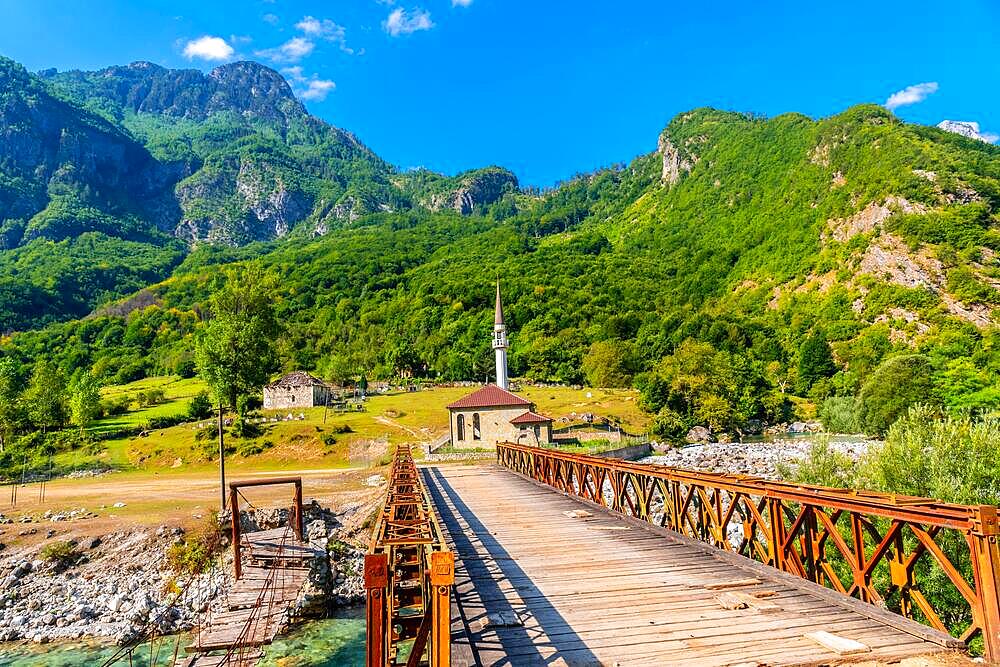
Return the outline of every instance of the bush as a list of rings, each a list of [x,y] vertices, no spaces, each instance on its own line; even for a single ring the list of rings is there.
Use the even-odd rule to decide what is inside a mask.
[[[165,392],[161,389],[157,388],[155,389],[151,389],[141,392],[137,397],[137,402],[141,408],[152,407],[161,404],[165,401]]]
[[[53,541],[44,546],[40,553],[42,559],[56,564],[57,566],[66,567],[73,564],[79,558],[80,553],[75,542],[71,541]]]
[[[182,540],[170,547],[167,554],[167,563],[177,573],[199,574],[209,569],[215,556],[222,550],[221,531],[218,522],[217,515],[213,512],[211,516],[188,532]]]
[[[654,420],[651,428],[651,432],[658,436],[670,439],[681,439],[685,437],[692,424],[689,420],[683,418],[680,414],[668,407],[663,407],[657,414]]]
[[[779,464],[779,473],[784,477],[802,483],[841,488],[850,488],[855,484],[855,478],[856,464],[850,457],[836,450],[831,446],[829,438],[820,436],[812,445],[806,457],[793,469],[789,466]]]
[[[197,374],[197,368],[194,359],[190,357],[186,357],[177,364],[175,371],[178,376],[184,379],[189,379],[195,377]]]
[[[833,396],[824,400],[819,410],[819,417],[826,431],[833,433],[858,433],[857,399],[850,396]]]
[[[209,442],[217,440],[218,436],[218,423],[212,422],[205,428],[196,430],[195,437],[196,442],[209,441]]]
[[[116,398],[110,399],[102,405],[102,411],[105,416],[119,416],[125,414],[129,411],[132,402],[131,398],[125,396],[121,396]]]
[[[260,454],[274,446],[274,442],[270,440],[256,441],[258,440],[248,440],[239,443],[236,450],[238,454],[244,457],[254,456]]]
[[[877,435],[884,435],[894,421],[901,416],[912,406],[918,403],[926,403],[934,400],[933,371],[929,359],[922,355],[905,355],[891,358],[883,362],[863,385],[858,398],[858,415],[860,428],[866,433]]]
[[[210,396],[207,391],[201,391],[192,398],[187,410],[187,415],[190,420],[200,420],[210,417],[213,413],[213,407]]]
[[[968,504],[1000,504],[1000,418],[974,419],[967,415],[959,417],[943,417],[935,407],[914,406],[888,430],[884,444],[870,451],[863,465],[863,478],[866,486],[889,492],[931,497],[944,501]]]
[[[168,428],[175,426],[186,421],[186,415],[174,415],[172,416],[163,416],[153,417],[143,424],[141,426],[143,430],[156,430]]]
[[[330,447],[334,446],[337,442],[337,438],[331,434],[324,434],[321,438],[321,440],[325,446]]]

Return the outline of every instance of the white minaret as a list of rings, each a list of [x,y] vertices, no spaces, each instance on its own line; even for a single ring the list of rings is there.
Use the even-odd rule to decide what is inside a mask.
[[[506,327],[504,323],[501,300],[499,279],[498,278],[496,289],[495,318],[492,345],[495,351],[496,361],[496,385],[502,389],[507,390],[509,385],[507,367],[507,351],[508,345],[506,331]]]

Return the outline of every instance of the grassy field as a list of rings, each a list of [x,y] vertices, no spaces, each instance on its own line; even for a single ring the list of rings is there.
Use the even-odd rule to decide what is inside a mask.
[[[18,492],[17,506],[3,509],[4,514],[15,517],[27,513],[38,518],[45,510],[60,511],[84,506],[97,517],[81,522],[42,523],[39,533],[22,537],[4,536],[11,548],[44,541],[47,526],[62,540],[88,534],[102,534],[131,525],[188,524],[202,520],[218,507],[218,468],[215,439],[197,437],[211,419],[148,432],[140,436],[102,441],[96,450],[64,452],[55,456],[56,466],[109,466],[120,471],[111,475],[79,479],[62,478],[48,483],[43,501],[38,484],[24,485]],[[259,437],[241,440],[227,436],[227,442],[238,451],[227,455],[227,477],[231,480],[278,472],[303,476],[307,495],[332,506],[378,495],[382,491],[364,484],[366,477],[385,468],[378,467],[393,444],[428,442],[448,431],[448,414],[445,406],[476,388],[460,387],[376,395],[367,400],[365,412],[325,413],[323,409],[257,412],[268,418]],[[535,402],[538,410],[556,419],[589,413],[616,418],[630,432],[643,433],[649,422],[638,407],[636,391],[529,387],[518,393]],[[153,417],[185,414],[191,397],[205,387],[199,380],[164,377],[104,389],[104,399],[138,396],[154,388],[164,391],[163,403],[142,409],[134,405],[128,413],[99,421],[91,429],[102,432],[143,424]],[[283,504],[286,489],[253,490],[254,502]]]
[[[303,410],[259,411],[268,421],[260,426],[264,432],[255,438],[239,439],[227,435],[227,447],[234,451],[227,455],[227,466],[236,471],[291,470],[307,467],[324,468],[366,467],[382,458],[393,445],[404,442],[419,443],[433,440],[448,431],[447,404],[476,389],[472,387],[453,387],[370,396],[364,412],[338,413],[317,408]],[[217,443],[206,431],[212,419],[147,432],[138,436],[105,441],[100,453],[69,452],[56,455],[56,465],[75,466],[102,464],[118,469],[176,474],[207,471],[216,467]],[[616,418],[631,433],[645,432],[649,418],[638,408],[636,391],[527,387],[519,393],[535,403],[538,411],[557,419],[589,413]],[[134,408],[124,415],[103,419],[91,427],[98,433],[146,423],[153,417],[185,414],[191,398],[205,387],[201,380],[161,377],[108,388],[101,393],[107,401],[126,396],[134,400],[142,393],[156,388],[164,393],[164,402],[149,408]]]
[[[122,415],[106,417],[96,422],[90,429],[98,433],[112,431],[125,427],[136,426],[149,422],[154,417],[171,417],[185,413],[190,399],[201,391],[206,390],[206,384],[199,378],[184,379],[172,376],[148,378],[124,385],[119,385],[103,388],[101,392],[102,401],[106,402],[124,398],[134,402],[139,400],[140,395],[151,390],[158,390],[164,393],[164,402],[148,407],[137,407],[133,402],[133,409]]]

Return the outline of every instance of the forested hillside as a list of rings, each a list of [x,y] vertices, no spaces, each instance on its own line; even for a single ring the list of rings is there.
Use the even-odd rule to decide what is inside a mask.
[[[101,305],[165,278],[189,250],[204,244],[237,246],[287,237],[308,238],[330,233],[374,212],[450,208],[469,215],[518,188],[511,172],[497,168],[473,171],[452,179],[433,173],[399,174],[351,134],[309,115],[280,73],[253,62],[225,64],[206,74],[196,70],[171,70],[144,61],[94,72],[45,72],[34,76],[15,63],[0,56],[0,331],[21,330],[85,315]]]
[[[52,359],[68,374],[85,367],[106,382],[122,382],[153,374],[193,372],[192,341],[210,294],[246,262],[258,262],[278,278],[275,296],[283,328],[278,349],[285,369],[308,368],[334,380],[399,376],[487,380],[492,364],[488,348],[493,281],[501,277],[511,333],[511,374],[537,380],[639,387],[661,433],[677,436],[696,423],[732,432],[805,414],[801,397],[820,407],[823,419],[839,428],[882,432],[905,407],[918,400],[957,410],[993,410],[1000,400],[995,306],[1000,302],[1000,148],[932,128],[904,124],[880,106],[860,106],[818,121],[793,113],[770,119],[702,108],[677,116],[660,135],[656,150],[624,166],[581,176],[537,196],[521,192],[510,173],[493,167],[449,178],[428,172],[396,173],[346,133],[311,119],[297,105],[256,119],[253,104],[236,101],[240,120],[211,110],[220,93],[192,92],[197,104],[156,86],[183,86],[169,70],[135,73],[136,64],[100,77],[83,73],[49,75],[44,79],[97,124],[115,121],[161,164],[186,164],[189,173],[173,189],[184,219],[181,248],[168,259],[119,289],[132,292],[144,276],[152,284],[129,298],[100,308],[91,317],[13,334],[4,340],[3,351],[26,369],[39,359]],[[248,227],[242,179],[252,172],[265,202],[302,202],[286,228],[262,214]],[[1,274],[44,285],[44,262],[26,259],[30,244],[0,253]],[[7,330],[34,324],[23,318],[4,321]],[[49,255],[72,263],[72,247]]]

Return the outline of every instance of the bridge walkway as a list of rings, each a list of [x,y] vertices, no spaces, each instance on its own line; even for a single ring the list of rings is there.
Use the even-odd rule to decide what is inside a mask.
[[[497,466],[430,466],[421,470],[456,560],[452,647],[452,665],[761,665],[833,664],[861,660],[892,660],[943,652],[944,634],[778,571],[563,495]],[[852,655],[846,645],[834,651],[806,635],[822,631],[862,644],[870,650]]]

